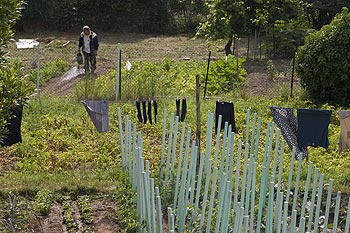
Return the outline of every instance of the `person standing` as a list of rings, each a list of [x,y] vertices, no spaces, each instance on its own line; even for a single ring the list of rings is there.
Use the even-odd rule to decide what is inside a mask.
[[[84,26],[79,38],[78,51],[79,53],[82,47],[82,51],[84,59],[84,64],[85,72],[86,72],[90,71],[90,67],[92,72],[94,72],[96,68],[96,58],[99,45],[98,38],[96,33],[90,30],[89,26]]]

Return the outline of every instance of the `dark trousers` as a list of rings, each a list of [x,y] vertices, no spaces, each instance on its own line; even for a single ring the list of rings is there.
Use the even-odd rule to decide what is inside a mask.
[[[90,67],[93,72],[96,68],[96,57],[94,53],[95,52],[89,53],[85,53],[87,52],[83,51],[84,61],[84,67],[85,71],[90,71]]]

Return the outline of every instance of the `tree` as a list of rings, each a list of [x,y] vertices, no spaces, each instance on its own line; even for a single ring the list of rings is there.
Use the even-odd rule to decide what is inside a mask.
[[[209,10],[209,14],[206,21],[200,25],[197,35],[212,39],[232,39],[233,35],[242,32],[246,28],[246,24],[247,20],[245,19],[246,15],[246,9],[245,2],[241,0],[216,0],[212,1],[208,1],[206,4]]]
[[[350,1],[346,0],[331,0],[333,1],[325,0],[304,0],[308,5],[306,9],[307,14],[309,15],[309,19],[311,22],[314,29],[319,30],[320,30],[323,25],[329,24],[336,14],[340,12],[342,8],[342,7],[346,7],[350,8]]]
[[[3,60],[5,55],[3,49],[9,39],[13,36],[13,32],[12,28],[15,24],[15,20],[19,18],[23,3],[23,0],[2,0],[0,4],[0,19],[1,17],[0,24],[0,64]]]
[[[312,98],[324,102],[329,102],[334,104],[349,105],[350,93],[350,49],[350,42],[349,38],[350,32],[350,14],[348,8],[343,8],[342,12],[337,15],[331,22],[330,24],[322,27],[320,31],[316,31],[308,36],[306,38],[305,45],[299,48],[296,60],[296,70],[301,80],[302,84],[309,93]]]
[[[0,107],[0,138],[5,135],[6,132],[5,127],[8,119],[11,117],[10,112],[11,108],[17,105],[23,105],[26,100],[25,96],[26,97],[30,90],[24,86],[20,66],[19,64],[13,63],[8,61],[5,56],[4,47],[9,39],[13,36],[13,32],[12,28],[16,21],[20,16],[20,11],[23,5],[23,0],[2,0],[0,7],[0,18],[2,19],[0,22]]]
[[[296,41],[296,38],[303,38],[305,33],[300,32],[309,26],[305,22],[305,5],[303,1],[297,0],[220,0],[216,1],[210,1],[207,4],[209,11],[206,21],[200,25],[197,36],[202,36],[213,39],[231,39],[233,35],[249,34],[254,31],[259,37],[261,32],[266,32],[267,38],[271,40],[272,44],[271,49],[274,55],[279,54],[293,55],[296,46],[300,44],[300,41]],[[276,43],[277,41],[282,43]]]

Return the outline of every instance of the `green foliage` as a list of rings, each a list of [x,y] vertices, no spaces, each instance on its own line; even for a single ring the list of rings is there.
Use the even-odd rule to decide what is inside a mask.
[[[206,22],[201,24],[197,33],[197,36],[203,36],[207,38],[214,39],[221,39],[223,38],[228,39],[232,38],[233,34],[237,34],[243,30],[246,25],[246,20],[244,20],[245,14],[245,2],[240,0],[221,0],[217,1],[208,1],[207,4],[209,11]]]
[[[1,3],[0,12],[0,16],[1,20],[0,25],[0,107],[0,140],[7,133],[4,127],[5,127],[8,120],[12,117],[10,109],[16,106],[20,106],[24,104],[26,99],[24,98],[32,91],[23,85],[23,75],[21,72],[21,67],[19,63],[12,63],[8,62],[5,58],[5,54],[3,50],[4,47],[13,34],[12,28],[16,21],[20,16],[20,12],[23,2],[22,0],[5,0]]]
[[[51,191],[43,189],[43,190],[38,191],[34,199],[34,207],[38,213],[39,212],[42,215],[46,215],[49,213],[53,200],[53,194]]]
[[[3,64],[0,64],[0,107],[1,105],[0,112],[0,139],[7,133],[5,127],[8,119],[12,118],[10,108],[22,106],[27,102],[27,96],[31,93],[33,89],[26,86],[24,81],[24,77],[21,71],[21,64],[17,63],[4,62]]]
[[[166,58],[161,61],[143,62],[133,62],[131,70],[122,70],[122,82],[121,87],[122,99],[127,100],[135,100],[139,98],[153,98],[157,96],[185,96],[195,93],[195,75],[198,74],[204,73],[204,62],[186,61],[176,61]],[[78,84],[75,91],[75,95],[77,99],[81,99],[85,98],[85,90],[87,90],[87,99],[102,99],[115,100],[115,71],[111,71],[105,76],[101,76],[96,79],[88,78],[87,83],[85,79]]]
[[[139,228],[138,218],[136,210],[136,202],[135,198],[136,196],[133,190],[130,182],[128,177],[128,173],[122,172],[119,176],[117,188],[113,196],[118,205],[117,215],[118,221],[122,229],[127,233],[134,233],[138,232]]]
[[[54,78],[58,77],[68,70],[69,64],[69,62],[65,60],[61,59],[56,59],[58,60],[51,60],[46,63],[40,70],[40,85],[41,85]],[[37,72],[35,68],[30,74],[29,76],[29,80],[35,84],[37,79]]]
[[[89,196],[85,195],[83,196],[79,196],[77,199],[77,204],[80,211],[81,221],[85,224],[92,224],[93,220],[93,215],[92,217],[93,211],[91,205]]]
[[[318,1],[310,0],[304,0],[307,4],[306,12],[308,16],[309,20],[310,18],[312,22],[312,28],[318,30],[322,28],[322,26],[329,24],[332,20],[336,14],[340,12],[342,7],[346,7],[350,8],[350,2],[347,0],[339,0],[332,2],[332,4],[327,0],[316,0]]]
[[[76,232],[77,228],[77,224],[74,219],[73,216],[74,213],[71,206],[72,201],[70,196],[63,196],[62,199],[62,222],[66,225],[68,233],[75,232]]]
[[[207,91],[208,95],[214,95],[226,93],[233,90],[240,89],[244,85],[245,81],[245,76],[247,73],[245,69],[242,66],[245,60],[241,58],[238,59],[238,76],[237,73],[237,63],[236,59],[230,54],[227,59],[223,58],[211,63],[209,73],[207,87]],[[205,81],[205,77],[202,78],[202,83],[206,82]]]
[[[1,20],[0,25],[0,65],[3,61],[4,57],[4,53],[3,48],[6,44],[11,37],[12,39],[13,33],[13,32],[12,28],[16,22],[16,21],[20,16],[20,11],[22,7],[24,1],[22,0],[2,0],[0,10],[0,16]]]
[[[217,1],[209,1],[207,5],[209,12],[208,16],[205,22],[201,24],[197,33],[198,36],[203,36],[207,38],[218,39],[231,39],[233,35],[240,35],[258,28],[258,30],[272,28],[276,22],[280,21],[289,22],[298,19],[304,12],[304,6],[301,1],[293,0],[264,1],[258,0],[259,1],[226,0],[221,0]],[[303,19],[299,23],[304,21]]]
[[[317,31],[309,35],[306,39],[305,45],[298,50],[296,61],[296,70],[301,80],[302,84],[307,90],[312,98],[325,102],[330,102],[336,104],[349,105],[350,92],[350,88],[349,84],[350,80],[350,64],[346,58],[350,57],[350,50],[344,48],[349,48],[350,44],[349,36],[350,32],[350,14],[347,8],[343,8],[342,13],[338,14],[330,24],[325,26],[319,31]]]
[[[86,74],[82,81],[80,81],[77,85],[75,89],[74,96],[75,94],[76,99],[80,100],[85,99],[96,100],[94,99],[104,100],[102,99],[111,100],[115,100],[115,83],[116,71],[114,70],[110,70],[106,75],[102,75],[96,78],[92,75],[88,74]]]
[[[25,30],[33,27],[65,31],[73,28],[80,29],[83,25],[88,24],[98,30],[104,30],[124,32],[125,31],[149,33],[162,32],[183,32],[191,30],[192,33],[197,26],[201,14],[204,10],[203,1],[177,0],[166,0],[168,1],[153,0],[146,2],[134,0],[122,1],[107,0],[101,1],[75,0],[64,0],[60,1],[48,0],[32,0],[27,2],[26,8],[23,13],[24,16],[20,22],[20,26]]]
[[[26,171],[34,173],[45,171],[64,171],[78,169],[96,170],[109,168],[117,163],[114,153],[117,147],[117,142],[107,142],[112,132],[104,134],[98,134],[84,108],[81,103],[62,98],[60,99],[47,97],[39,101],[31,101],[28,107],[24,109],[24,118],[27,119],[22,124],[23,143],[18,145],[14,153],[22,158],[16,165],[17,171],[25,172]],[[115,124],[110,126],[114,128]]]
[[[267,62],[267,70],[268,76],[271,82],[272,81],[278,76],[278,71],[276,67],[273,63],[273,62],[270,58]]]
[[[0,230],[3,232],[16,232],[22,230],[26,223],[29,217],[29,206],[28,202],[29,201],[24,198],[13,192],[9,192],[8,194],[8,198],[5,204],[1,218],[0,223]]]

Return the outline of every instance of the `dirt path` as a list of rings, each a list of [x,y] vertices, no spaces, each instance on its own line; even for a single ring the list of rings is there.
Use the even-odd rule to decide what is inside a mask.
[[[93,218],[94,225],[94,229],[95,233],[110,233],[119,232],[120,230],[118,227],[118,223],[116,219],[116,214],[117,208],[116,203],[111,200],[105,199],[103,200],[98,200],[92,203],[92,207],[94,211]]]
[[[61,96],[71,94],[74,90],[75,85],[80,81],[83,76],[84,78],[84,69],[82,68],[73,67],[63,75],[60,77],[52,79],[44,85],[42,87],[41,92],[44,94],[48,94]]]
[[[58,203],[54,203],[51,208],[50,211],[49,216],[43,219],[39,220],[39,222],[33,226],[32,225],[32,230],[33,232],[42,233],[48,233],[46,232],[55,233],[62,233],[66,231],[65,227],[62,223],[62,207]]]

